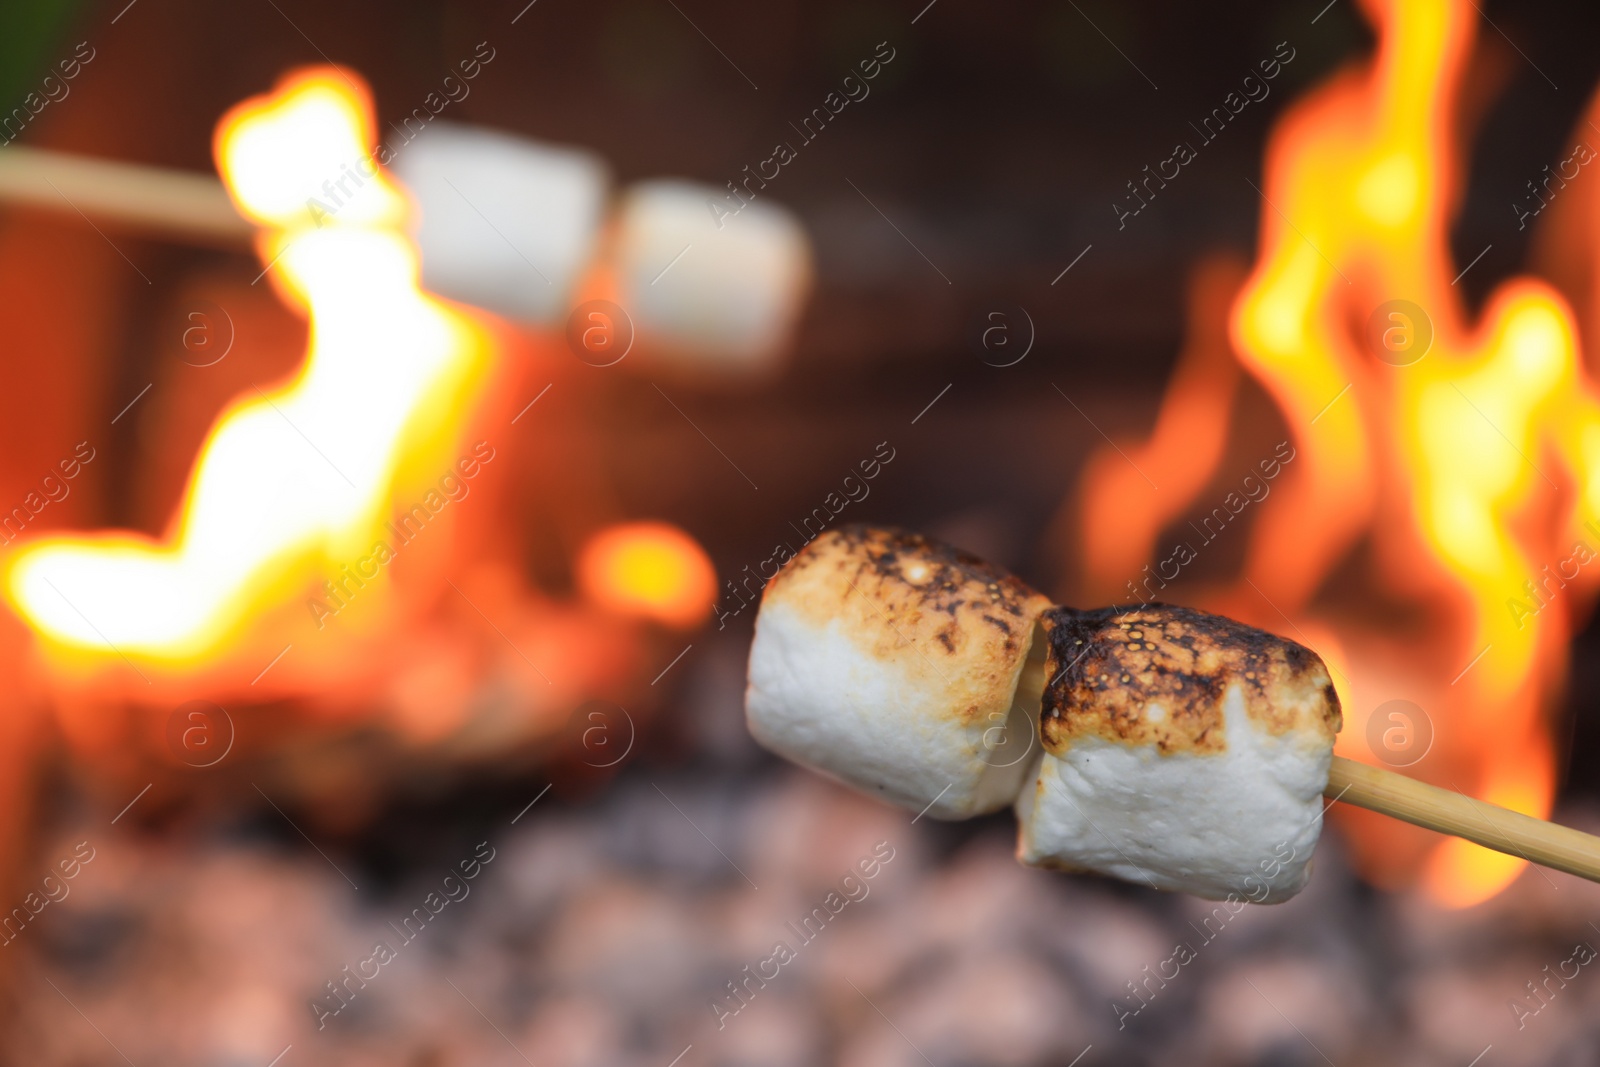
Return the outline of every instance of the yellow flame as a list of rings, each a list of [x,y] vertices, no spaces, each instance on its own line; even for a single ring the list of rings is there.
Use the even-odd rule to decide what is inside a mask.
[[[162,540],[128,533],[44,538],[15,553],[6,566],[3,585],[10,604],[42,635],[61,646],[162,664],[204,657],[262,609],[299,596],[321,576],[369,548],[398,487],[437,477],[492,355],[490,338],[474,321],[419,289],[417,252],[403,231],[407,199],[371,162],[372,108],[367,92],[337,70],[317,69],[287,76],[272,93],[242,102],[220,120],[216,142],[217,163],[240,211],[262,226],[260,252],[281,291],[308,310],[311,342],[302,368],[287,386],[257,389],[232,404],[213,426],[192,471],[179,512]]]
[[[1333,634],[1341,696],[1361,718],[1389,698],[1422,692],[1438,736],[1431,755],[1405,771],[1539,817],[1549,813],[1556,781],[1547,707],[1559,684],[1573,619],[1589,608],[1599,567],[1547,581],[1545,567],[1571,559],[1579,541],[1600,554],[1600,538],[1583,527],[1600,512],[1600,394],[1584,371],[1571,312],[1549,284],[1525,276],[1499,286],[1475,329],[1461,301],[1447,236],[1460,173],[1452,110],[1477,19],[1466,0],[1375,0],[1365,6],[1379,29],[1378,53],[1369,66],[1344,71],[1289,111],[1268,143],[1259,263],[1233,305],[1232,340],[1237,357],[1274,398],[1291,430],[1298,457],[1259,509],[1238,585],[1212,595],[1211,606],[1255,605],[1256,621],[1305,641],[1305,632]],[[1440,902],[1463,907],[1494,895],[1522,870],[1523,862],[1459,841],[1398,837],[1358,820],[1357,860],[1383,885],[1415,878]],[[1373,597],[1404,601],[1426,622],[1421,632],[1400,633],[1376,606],[1360,618],[1319,616],[1313,604],[1364,538]],[[1431,326],[1432,345],[1417,362],[1380,358],[1363,332],[1375,310],[1393,300],[1410,301]],[[1149,509],[1121,509],[1119,500],[1086,484],[1083,512],[1144,515]],[[1355,758],[1373,759],[1364,740],[1345,733],[1338,750]],[[1159,424],[1151,440],[1185,447],[1170,428]],[[1159,530],[1135,529],[1127,537],[1146,545]],[[1418,316],[1405,311],[1397,323],[1416,330]],[[1374,663],[1386,646],[1399,667]],[[1084,562],[1091,574],[1106,561],[1091,554]]]
[[[634,522],[608,527],[589,540],[578,557],[577,578],[587,598],[610,610],[647,617],[676,627],[689,628],[706,621],[716,594],[716,576],[708,556],[695,540],[675,526],[659,522]]]

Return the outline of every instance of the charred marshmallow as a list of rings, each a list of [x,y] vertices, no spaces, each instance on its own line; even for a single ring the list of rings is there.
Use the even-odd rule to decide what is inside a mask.
[[[1217,616],[1185,608],[1151,605],[1084,612],[1052,607],[1039,620],[1047,648],[1038,758],[1032,781],[1018,796],[1019,858],[1030,865],[1089,871],[1218,900],[1233,894],[1261,903],[1282,901],[1303,888],[1320,831],[1334,738],[1342,723],[1338,699],[1320,657],[1298,644]]]
[[[1006,572],[935,541],[900,531],[855,526],[824,533],[786,564],[764,592],[751,653],[746,704],[749,727],[756,740],[777,753],[907,809],[943,819],[960,819],[1006,807],[1015,798],[1036,750],[1031,720],[1038,694],[1015,698],[1045,598]]]

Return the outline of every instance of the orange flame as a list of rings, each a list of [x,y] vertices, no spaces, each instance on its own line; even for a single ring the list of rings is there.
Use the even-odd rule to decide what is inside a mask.
[[[239,210],[263,227],[258,250],[281,294],[309,313],[310,351],[292,382],[236,400],[214,423],[192,472],[180,508],[163,539],[122,532],[40,539],[5,561],[5,598],[58,655],[97,664],[122,660],[154,670],[180,670],[234,641],[268,610],[289,604],[340,565],[368,553],[395,498],[435,479],[448,466],[494,353],[490,335],[474,319],[420,290],[416,250],[403,230],[409,211],[403,192],[374,167],[362,168],[374,135],[368,93],[337,70],[317,69],[287,76],[273,93],[241,102],[220,121],[214,147],[218,165]],[[307,212],[329,179],[360,186],[335,214]]]
[[[1563,675],[1571,629],[1593,603],[1600,534],[1585,525],[1600,515],[1600,393],[1584,370],[1572,313],[1553,288],[1538,278],[1515,278],[1498,287],[1475,326],[1461,303],[1447,230],[1461,188],[1454,108],[1476,25],[1471,4],[1446,0],[1371,0],[1365,7],[1381,38],[1373,61],[1337,75],[1284,116],[1268,144],[1259,261],[1233,303],[1228,339],[1239,361],[1266,390],[1289,426],[1295,457],[1259,504],[1238,581],[1203,593],[1203,602],[1317,647],[1331,663],[1347,715],[1339,753],[1376,762],[1366,727],[1375,707],[1398,697],[1421,706],[1437,734],[1430,752],[1406,772],[1541,818],[1549,813],[1557,777],[1547,714]],[[1148,547],[1218,469],[1222,449],[1203,443],[1197,458],[1181,426],[1210,385],[1179,375],[1140,463],[1187,472],[1173,479],[1176,503],[1138,477],[1093,478],[1116,457],[1096,456],[1081,495],[1085,572],[1125,599],[1128,564],[1092,517],[1123,516],[1125,542]],[[1374,880],[1393,887],[1418,879],[1436,901],[1463,907],[1493,896],[1520,872],[1522,861],[1357,812],[1346,815],[1359,865]]]

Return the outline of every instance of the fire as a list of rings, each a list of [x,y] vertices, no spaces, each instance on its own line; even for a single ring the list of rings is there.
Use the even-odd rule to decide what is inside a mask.
[[[697,542],[674,526],[658,522],[618,524],[599,533],[585,545],[578,559],[578,579],[587,597],[596,604],[615,611],[647,617],[678,628],[691,628],[707,620],[716,594],[716,577],[711,562]]]
[[[310,316],[309,352],[291,382],[258,387],[230,405],[216,421],[193,468],[179,509],[162,539],[122,531],[40,539],[17,552],[5,563],[4,593],[13,609],[63,656],[173,670],[205,658],[239,637],[268,610],[283,609],[372,547],[392,504],[447,472],[494,353],[490,335],[475,319],[420,290],[416,250],[404,231],[409,208],[402,191],[374,167],[362,168],[374,136],[370,96],[339,71],[320,69],[289,75],[272,93],[239,103],[219,123],[214,154],[238,209],[262,227],[258,252],[279,292]],[[311,201],[325,202],[327,181],[353,192],[334,213],[307,210]]]
[[[1233,300],[1226,334],[1201,322],[1176,375],[1149,444],[1126,450],[1159,490],[1112,452],[1094,457],[1082,490],[1084,571],[1102,584],[1094,593],[1125,598],[1135,573],[1168,523],[1196,504],[1224,453],[1193,413],[1208,407],[1225,421],[1233,389],[1193,372],[1211,349],[1223,344],[1268,393],[1286,422],[1296,457],[1258,504],[1238,580],[1201,592],[1199,600],[1317,647],[1330,660],[1347,715],[1339,753],[1377,763],[1368,737],[1382,737],[1387,721],[1367,730],[1374,709],[1395,698],[1420,706],[1436,733],[1430,751],[1405,772],[1532,815],[1548,816],[1557,779],[1548,715],[1565,673],[1568,638],[1592,605],[1600,546],[1600,476],[1600,393],[1584,369],[1573,313],[1549,283],[1524,276],[1499,285],[1476,324],[1462,304],[1448,242],[1449,220],[1462,188],[1455,104],[1476,28],[1473,6],[1445,0],[1366,4],[1380,37],[1372,62],[1344,71],[1291,109],[1268,142],[1258,261]],[[1420,882],[1435,900],[1462,907],[1493,896],[1521,871],[1521,861],[1355,812],[1345,813],[1359,864],[1380,885]],[[1121,541],[1107,532],[1105,515],[1124,527]]]

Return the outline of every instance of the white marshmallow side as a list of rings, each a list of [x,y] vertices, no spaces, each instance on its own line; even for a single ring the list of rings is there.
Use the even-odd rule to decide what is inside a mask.
[[[631,315],[642,349],[667,355],[673,363],[722,372],[758,372],[773,365],[786,347],[812,277],[810,247],[802,226],[790,211],[758,199],[719,227],[707,203],[721,203],[726,194],[712,187],[673,179],[637,183],[625,191],[619,210],[614,254],[617,271],[618,301]]]
[[[1092,737],[1076,741],[1060,756],[1045,751],[1037,763],[1033,785],[1022,790],[1015,809],[1020,822],[1019,859],[1033,865],[1095,871],[1140,884],[1221,900],[1233,893],[1243,900],[1266,904],[1286,900],[1305,886],[1322,823],[1323,802],[1332,749],[1295,735],[1273,736],[1258,730],[1246,712],[1240,687],[1230,684],[1224,700],[1226,750],[1216,754],[1176,753],[1164,756],[1154,745],[1130,746]]]
[[[416,237],[421,251],[423,284],[429,291],[494,312],[514,321],[554,325],[565,320],[577,285],[595,254],[610,176],[603,164],[588,152],[540,144],[517,136],[438,120],[398,155],[395,172],[417,200],[420,218]]]
[[[894,804],[941,819],[961,819],[1001,809],[1017,798],[1037,746],[1030,715],[1013,714],[1010,705],[981,709],[966,723],[951,717],[944,684],[929,685],[927,666],[866,657],[835,619],[820,624],[781,603],[767,603],[759,614],[751,653],[746,704],[749,729],[762,745],[792,760]]]

